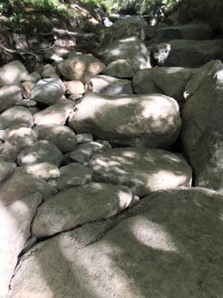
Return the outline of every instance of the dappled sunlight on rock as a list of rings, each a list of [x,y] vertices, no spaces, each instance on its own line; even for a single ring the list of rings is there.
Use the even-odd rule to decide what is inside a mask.
[[[176,252],[178,251],[176,246],[171,238],[171,236],[165,229],[162,225],[158,224],[155,223],[142,216],[137,216],[132,218],[129,221],[129,226],[131,230],[137,241],[144,245],[152,248],[153,249],[164,251],[171,251]]]

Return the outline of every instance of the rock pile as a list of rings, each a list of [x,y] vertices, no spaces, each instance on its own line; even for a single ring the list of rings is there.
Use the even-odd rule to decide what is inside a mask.
[[[211,40],[210,28],[196,25],[158,28],[153,34],[149,47],[146,42],[151,36],[150,28],[141,21],[123,20],[108,29],[97,58],[90,54],[71,52],[64,58],[56,48],[46,54],[52,61],[39,72],[29,73],[21,62],[13,61],[0,68],[0,212],[1,216],[0,233],[0,297],[166,297],[221,297],[223,290],[223,262],[222,239],[223,221],[222,146],[223,142],[222,119],[223,65],[221,61],[223,49],[221,40]],[[123,23],[130,30],[119,30]]]

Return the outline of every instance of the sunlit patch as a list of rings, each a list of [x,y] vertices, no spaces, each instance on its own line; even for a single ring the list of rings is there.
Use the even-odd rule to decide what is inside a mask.
[[[22,157],[22,163],[25,164],[29,164],[33,163],[37,161],[37,157],[32,154],[27,154],[27,155]]]
[[[165,251],[170,251],[177,252],[178,250],[176,246],[171,238],[170,234],[166,231],[162,225],[153,222],[142,216],[137,216],[133,218],[132,217],[130,226],[133,234],[138,241],[144,245],[150,247],[154,249]]]
[[[123,191],[119,191],[118,195],[119,199],[119,205],[120,209],[124,210],[126,208],[129,206],[132,200],[132,198],[129,194],[129,193]]]

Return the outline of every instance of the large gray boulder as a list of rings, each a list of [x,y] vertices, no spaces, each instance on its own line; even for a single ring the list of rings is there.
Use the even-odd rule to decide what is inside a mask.
[[[158,65],[168,66],[191,67],[199,67],[205,64],[211,60],[218,59],[222,60],[223,56],[223,40],[198,40],[200,41],[192,40],[174,40],[167,43],[158,44],[153,46],[152,49],[153,56],[156,61]]]
[[[223,173],[222,154],[223,139],[222,118],[222,114],[223,104],[222,100],[223,78],[223,65],[219,71],[219,63],[217,63],[215,71],[207,72],[206,78],[200,86],[188,100],[184,106],[182,112],[182,118],[183,124],[181,136],[182,138],[183,149],[189,161],[193,168],[195,180],[194,181],[195,185],[211,188],[221,192],[223,192],[223,188],[222,177]],[[198,72],[196,76],[200,76]]]
[[[222,278],[223,274],[223,242],[222,238],[223,222],[221,218],[223,211],[223,200],[222,196],[213,191],[197,188],[186,189],[188,188],[155,193],[142,199],[136,207],[129,210],[128,217],[122,216],[119,221],[112,225],[108,222],[93,223],[66,233],[61,234],[38,244],[27,253],[23,257],[12,281],[8,298],[31,297],[39,297],[43,298],[54,297],[113,297],[122,298],[155,297],[206,298],[222,296],[223,288]]]
[[[105,139],[114,143],[132,146],[146,146],[151,147],[166,148],[172,145],[175,141],[179,133],[181,125],[181,121],[179,113],[179,108],[177,102],[172,98],[160,94],[133,96],[118,96],[114,97],[101,94],[88,93],[77,107],[76,111],[69,117],[69,126],[78,133],[91,133],[102,139]]]
[[[190,167],[182,156],[158,149],[145,148],[141,147],[139,148],[114,148],[95,155],[92,158],[89,165],[93,170],[93,177],[94,181],[123,185],[130,187],[138,196],[142,196],[148,193],[162,189],[168,189],[183,186],[191,186],[192,176],[192,172]]]
[[[119,59],[123,59],[127,61],[132,67],[135,72],[140,69],[147,68],[151,68],[150,57],[150,53],[147,48],[145,44],[139,39],[136,37],[130,37],[128,38],[116,40],[114,42],[107,44],[107,45],[100,49],[99,54],[102,58],[105,64],[108,64]]]
[[[17,86],[7,86],[0,88],[0,112],[2,112],[7,109],[15,105],[16,103],[21,102],[22,98],[22,94],[21,90],[22,89]]]
[[[7,297],[7,294],[10,282],[14,272],[14,269],[16,265],[18,260],[18,256],[24,247],[26,240],[30,237],[30,233],[31,223],[36,212],[38,206],[41,202],[41,193],[37,193],[26,197],[21,198],[18,201],[16,197],[4,197],[4,200],[0,199],[0,212],[1,216],[0,221],[1,221],[0,228],[0,239],[1,243],[0,250],[0,264],[1,262],[0,271],[0,297],[2,298]]]
[[[139,70],[136,74],[133,79],[133,88],[135,93],[140,94],[150,94],[155,92],[159,92],[171,97],[180,102],[184,100],[184,95],[185,87],[187,83],[195,71],[191,68],[175,67],[155,67],[155,68]]]
[[[0,87],[3,87],[7,85],[19,85],[24,78],[28,75],[28,72],[24,65],[20,62],[20,61],[16,60],[6,64],[0,68]]]
[[[67,190],[62,191],[58,194],[48,200],[39,207],[38,211],[33,223],[32,230],[32,234],[36,237],[48,236],[63,231],[91,222],[108,218],[117,214],[122,210],[129,206],[133,199],[133,194],[127,187],[121,186],[97,183],[92,183],[77,187],[73,187]]]

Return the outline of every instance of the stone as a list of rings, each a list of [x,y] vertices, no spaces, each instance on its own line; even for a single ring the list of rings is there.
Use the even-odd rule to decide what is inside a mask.
[[[37,83],[41,78],[41,76],[39,72],[35,71],[31,73],[26,75],[23,79],[23,81],[29,81],[33,83]]]
[[[135,73],[138,69],[151,68],[150,58],[150,54],[147,48],[143,42],[136,37],[131,37],[124,39],[116,40],[112,43],[110,43],[107,45],[100,49],[99,54],[102,60],[106,64],[108,64],[119,59],[123,59],[127,61],[132,67]]]
[[[12,174],[16,167],[16,164],[11,162],[0,161],[0,182],[2,182],[8,178],[9,178],[11,174]]]
[[[49,162],[43,162],[41,163],[33,164],[22,167],[20,168],[25,171],[24,172],[40,178],[46,180],[48,180],[56,178],[60,176],[60,172],[58,167],[55,165]]]
[[[15,106],[13,107],[8,109],[1,113],[0,118],[0,128],[6,129],[7,128],[13,125],[15,125],[19,124],[25,126],[32,127],[33,125],[33,116],[29,110],[30,109],[20,106]]]
[[[71,187],[83,185],[88,183],[91,181],[93,173],[92,169],[88,167],[86,167],[78,163],[71,163],[65,166],[64,166],[59,169],[59,174],[58,178],[50,181],[50,184],[54,186],[59,190],[63,190],[67,189]]]
[[[191,187],[192,175],[191,167],[187,163],[182,156],[164,150],[147,148],[139,147],[141,148],[114,148],[97,154],[93,156],[88,165],[93,169],[93,180],[98,182],[109,183],[128,186],[140,197],[148,193],[162,189],[169,189],[184,186]]]
[[[50,106],[34,114],[34,122],[37,126],[40,125],[46,125],[51,124],[60,125],[64,125],[66,122],[69,116],[73,111],[74,110],[74,106],[72,103],[69,102],[65,103],[58,103]]]
[[[103,150],[110,148],[110,146],[108,143],[96,142],[92,141],[92,142],[81,144],[77,146],[77,148],[68,154],[69,159],[70,159],[73,161],[80,163],[84,165],[88,164],[89,161],[93,154],[94,154]]]
[[[58,79],[59,77],[57,73],[56,72],[55,66],[54,68],[51,64],[47,64],[45,65],[44,65],[42,73],[42,78],[49,78]]]
[[[72,129],[66,126],[61,125],[49,124],[47,125],[40,125],[35,127],[34,130],[38,135],[38,139],[41,140],[47,140],[51,142],[58,147],[61,151],[62,152],[68,152],[74,150],[77,144],[76,136]]]
[[[0,200],[0,210],[1,216],[0,223],[0,237],[1,241],[0,252],[0,264],[1,262],[0,271],[0,297],[7,297],[7,294],[10,282],[14,272],[14,269],[16,265],[18,260],[18,256],[24,247],[26,241],[30,235],[30,229],[32,220],[36,212],[38,206],[42,201],[40,193],[36,193],[29,196],[20,198],[19,202],[16,198],[8,198],[4,201]]]
[[[124,59],[118,59],[108,64],[106,68],[103,73],[108,76],[110,76],[120,78],[131,78],[134,76],[135,72],[131,64]]]
[[[60,165],[63,159],[63,155],[59,149],[52,143],[46,140],[40,140],[42,141],[38,141],[31,146],[22,150],[19,154],[17,158],[17,161],[19,165],[29,165],[47,162],[57,166],[61,166]]]
[[[82,133],[84,134],[77,134],[76,136],[77,142],[78,144],[89,143],[93,141],[93,136],[90,134],[86,134]]]
[[[52,105],[58,102],[62,97],[66,89],[63,83],[60,79],[48,78],[38,81],[37,85],[32,89],[31,94],[31,98],[29,99],[48,105]]]
[[[222,156],[223,137],[222,120],[222,113],[223,105],[222,100],[223,78],[223,64],[222,69],[212,72],[207,72],[206,78],[192,96],[190,96],[183,108],[182,113],[182,121],[183,123],[181,135],[182,143],[182,148],[194,171],[194,184],[197,186],[207,187],[223,193],[222,178],[223,171]],[[219,65],[217,67],[218,70]]]
[[[26,98],[24,99],[30,100],[32,89],[34,88],[35,84],[34,82],[29,81],[26,81],[22,82],[21,86],[22,90],[22,94],[23,98]]]
[[[105,66],[103,63],[92,55],[89,55],[77,53],[74,52],[69,54],[68,59],[61,61],[58,65],[58,70],[66,79],[71,80],[79,80],[84,83],[85,83],[92,77],[100,73],[104,70]]]
[[[17,86],[6,86],[1,88],[0,89],[0,112],[2,112],[7,109],[12,107],[18,102],[22,100],[22,94],[21,89]]]
[[[181,125],[181,121],[179,113],[179,108],[177,102],[173,99],[164,95],[159,94],[145,95],[113,96],[103,95],[92,93],[88,93],[77,106],[76,111],[69,117],[68,124],[76,133],[90,133],[101,139],[105,139],[112,143],[130,146],[146,146],[151,147],[166,148],[173,145],[179,133]]]
[[[31,297],[37,298],[41,294],[41,298],[56,297],[93,297],[116,297],[120,298],[153,297],[164,297],[198,298],[221,297],[223,290],[222,278],[223,272],[223,263],[222,236],[223,224],[221,217],[223,210],[223,203],[222,196],[215,192],[199,188],[185,188],[159,192],[147,196],[134,207],[130,209],[127,216],[123,216],[117,221],[107,222],[93,223],[59,235],[39,243],[24,255],[12,281],[8,298]]]
[[[5,66],[0,67],[0,87],[3,87],[7,85],[19,85],[24,78],[24,77],[28,75],[28,72],[25,67],[20,61],[16,60],[9,63],[4,65]]]
[[[85,88],[83,83],[82,82],[77,80],[72,80],[74,81],[68,81],[64,82],[64,84],[66,88],[66,94],[70,95],[73,97],[71,98],[77,99],[83,96],[84,92],[85,92]]]
[[[162,93],[168,96],[172,97],[179,102],[184,101],[184,97],[185,87],[187,83],[195,72],[192,68],[172,67],[155,67],[151,69],[147,69],[139,70],[136,74],[133,79],[133,88],[135,93],[139,94],[143,94]]]
[[[17,156],[20,152],[23,149],[32,146],[37,140],[37,134],[30,128],[24,127],[20,127],[22,128],[15,129],[8,132],[9,137],[8,137],[3,145],[2,145],[1,149],[1,153],[4,157],[5,155],[6,160],[14,162],[17,158]]]
[[[160,41],[166,41],[179,39],[194,40],[209,40],[212,38],[212,34],[210,26],[206,24],[185,24],[187,25],[171,26],[167,26],[159,27],[155,30],[153,38],[154,38]]]
[[[90,183],[79,187],[73,187],[67,190],[62,191],[52,198],[48,200],[40,206],[33,222],[32,231],[32,235],[38,238],[55,234],[56,233],[67,230],[86,223],[104,219],[114,216],[129,206],[133,198],[133,194],[127,187],[107,184],[95,183]]]
[[[131,81],[127,80],[114,78],[109,76],[101,75],[97,75],[99,76],[96,76],[89,81],[90,84],[92,84],[92,92],[101,93],[103,93],[109,95],[131,94],[133,94],[131,83]]]
[[[211,60],[219,59],[220,61],[223,57],[223,44],[222,40],[201,40],[197,41],[193,40],[175,40],[156,46],[152,49],[153,56],[158,65],[168,66],[183,67],[200,67],[205,64]]]

